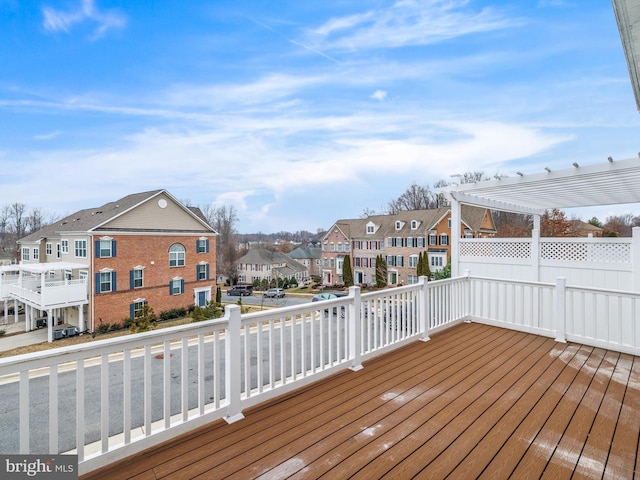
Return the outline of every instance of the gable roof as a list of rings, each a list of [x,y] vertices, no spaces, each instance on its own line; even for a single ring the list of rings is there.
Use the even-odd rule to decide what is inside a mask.
[[[409,236],[413,235],[425,235],[449,214],[450,207],[440,207],[435,209],[413,210],[401,211],[395,214],[383,215],[371,215],[365,218],[339,220],[333,225],[338,227],[349,239],[385,238],[401,235]],[[467,205],[462,207],[462,222],[475,231],[480,231],[486,209]],[[366,227],[372,221],[378,228],[375,234],[367,234]],[[411,230],[411,224],[413,220],[419,221],[418,230]],[[396,221],[403,223],[402,228],[396,230]]]
[[[290,258],[297,259],[317,259],[321,258],[321,253],[322,251],[320,247],[303,246],[305,247],[299,247],[295,249],[288,254]]]
[[[72,214],[20,239],[18,243],[34,242],[46,238],[58,236],[63,233],[90,233],[105,227],[108,223],[161,194],[166,195],[188,214],[199,222],[205,230],[215,233],[213,229],[206,221],[201,211],[196,207],[185,207],[167,191],[163,189],[131,194],[112,202],[107,203],[99,207],[80,210]]]
[[[306,270],[306,267],[295,260],[288,255],[283,253],[262,248],[248,250],[246,254],[236,261],[235,263],[253,265],[267,265],[282,264],[286,267],[293,273]]]

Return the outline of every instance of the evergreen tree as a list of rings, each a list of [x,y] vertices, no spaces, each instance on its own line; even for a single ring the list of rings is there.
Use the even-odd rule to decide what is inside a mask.
[[[378,255],[376,258],[376,268],[375,272],[376,280],[376,286],[379,288],[384,288],[387,284],[387,266],[386,261],[382,255]]]
[[[423,271],[424,267],[423,262],[423,254],[421,251],[418,256],[417,266],[416,269],[416,273],[418,277],[423,276]]]
[[[350,255],[345,255],[343,262],[343,281],[346,287],[350,287],[354,285],[354,278],[350,259]]]
[[[221,287],[218,285],[216,289],[216,305],[220,306],[222,302],[222,294]]]
[[[423,252],[424,257],[423,260],[424,270],[424,274],[430,281],[432,274],[430,268],[428,256],[428,252],[427,251]]]

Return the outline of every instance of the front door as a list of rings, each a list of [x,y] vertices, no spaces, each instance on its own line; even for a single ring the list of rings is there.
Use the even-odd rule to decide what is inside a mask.
[[[197,305],[201,307],[205,307],[207,302],[206,297],[206,291],[199,291],[197,297]]]

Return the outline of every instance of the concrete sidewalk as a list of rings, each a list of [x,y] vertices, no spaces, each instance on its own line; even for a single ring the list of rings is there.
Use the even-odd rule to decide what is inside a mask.
[[[15,348],[49,341],[48,340],[47,333],[47,328],[34,330],[29,332],[25,332],[25,325],[24,316],[20,315],[23,318],[16,323],[12,315],[6,324],[0,321],[0,330],[5,330],[5,335],[0,338],[0,352],[11,350]]]

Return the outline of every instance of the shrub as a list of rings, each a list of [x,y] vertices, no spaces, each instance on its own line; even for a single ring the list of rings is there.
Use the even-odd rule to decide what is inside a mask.
[[[132,333],[147,331],[151,329],[155,328],[157,322],[157,318],[152,308],[148,305],[144,305],[143,309],[138,313],[134,319],[133,318],[129,328]]]
[[[1,330],[0,331],[0,337],[4,336],[6,333],[7,332],[3,329]]]
[[[99,323],[97,329],[98,333],[103,334],[103,333],[107,333],[109,330],[110,326],[108,323],[104,323],[102,320],[102,318],[99,318]]]
[[[111,324],[109,328],[110,331],[116,331],[120,329],[121,329],[121,325],[119,322],[115,322]]]
[[[160,312],[159,319],[162,321],[173,319],[180,318],[187,316],[187,309],[183,307],[179,307],[181,308],[176,308]]]

